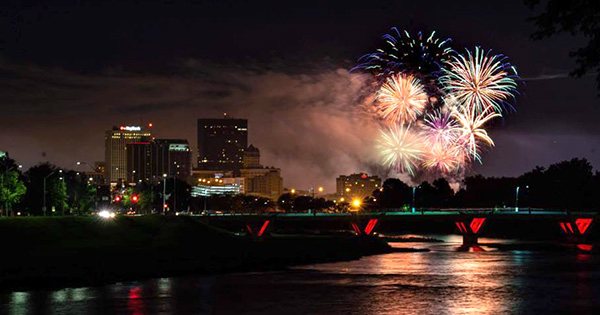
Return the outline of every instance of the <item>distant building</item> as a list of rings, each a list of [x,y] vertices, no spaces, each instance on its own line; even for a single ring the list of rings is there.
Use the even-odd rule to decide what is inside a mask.
[[[127,183],[149,182],[152,178],[152,141],[139,141],[137,142],[131,142],[126,145],[127,161]]]
[[[84,171],[83,173],[87,178],[88,182],[92,183],[95,185],[104,185],[105,183],[104,175],[105,173],[105,163],[102,161],[98,161],[94,163],[93,171]]]
[[[243,154],[243,168],[256,168],[261,167],[260,162],[260,150],[252,145],[251,145],[247,148],[246,148]]]
[[[127,183],[149,182],[155,183],[162,180],[164,173],[170,178],[175,177],[183,181],[187,180],[191,173],[191,152],[187,140],[183,139],[152,139],[148,141],[131,142],[127,144]]]
[[[352,199],[357,198],[361,199],[368,196],[371,196],[373,191],[381,187],[381,179],[377,176],[370,176],[365,173],[357,173],[359,174],[343,175],[339,176],[336,180],[336,191],[339,196],[348,199]]]
[[[233,195],[243,193],[244,189],[244,178],[204,178],[199,181],[195,186],[192,186],[191,193],[191,197],[196,197],[200,196],[205,197],[213,195],[231,194]]]
[[[193,186],[198,184],[202,179],[219,178],[219,179],[224,178],[233,178],[233,171],[223,170],[207,170],[193,169],[190,176],[188,178],[188,184]]]
[[[150,131],[144,130],[139,126],[121,126],[119,127],[113,127],[112,130],[106,131],[105,138],[105,180],[107,184],[120,182],[127,179],[129,175],[129,171],[127,165],[127,144],[144,141],[149,141],[151,137]]]
[[[239,169],[243,167],[243,153],[247,146],[248,138],[248,123],[246,119],[221,118],[223,119],[197,119],[198,137],[197,136],[198,151],[198,168],[206,170],[233,170],[235,175],[239,174]]]
[[[157,177],[162,177],[163,174],[167,174],[170,177],[175,177],[185,182],[191,174],[192,169],[191,162],[191,151],[187,140],[183,139],[155,139],[152,144],[151,151],[152,149],[152,159],[151,164],[152,170],[151,174]]]
[[[241,169],[241,175],[246,181],[245,193],[273,199],[273,200],[277,200],[282,193],[283,189],[283,180],[281,176],[281,170],[278,168],[258,167],[260,168],[245,168]]]

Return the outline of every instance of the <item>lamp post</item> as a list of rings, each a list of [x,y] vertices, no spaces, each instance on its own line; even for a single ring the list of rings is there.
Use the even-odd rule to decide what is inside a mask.
[[[43,206],[42,208],[43,212],[43,216],[46,216],[46,208],[47,210],[46,203],[46,180],[57,171],[55,170],[51,172],[51,173],[44,177],[43,182]],[[63,171],[58,169],[59,173],[62,173]]]
[[[515,212],[519,212],[519,208],[518,204],[519,198],[520,186],[517,186],[516,189],[515,207]],[[527,189],[530,187],[528,185],[524,187]]]
[[[166,209],[166,183],[167,175],[165,172],[163,175],[163,213],[165,213]]]
[[[4,171],[3,175],[0,178],[0,186],[1,188],[4,184],[3,183],[4,175],[8,174],[8,172],[9,172],[15,168],[15,166],[13,166]],[[8,199],[5,203],[6,215],[7,216],[9,216],[8,201]],[[16,166],[20,169],[21,167],[22,169],[22,165],[21,165]]]
[[[415,186],[413,186],[412,189],[412,212],[414,213],[416,211],[415,204],[415,199],[416,191],[417,187]]]

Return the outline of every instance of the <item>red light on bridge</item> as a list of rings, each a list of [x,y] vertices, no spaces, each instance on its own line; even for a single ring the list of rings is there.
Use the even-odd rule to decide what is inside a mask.
[[[270,222],[269,220],[266,220],[263,224],[257,235],[258,237],[262,236]]]
[[[361,235],[362,234],[360,229],[356,223],[352,222],[351,221],[351,225],[355,232],[359,235]]]
[[[585,233],[589,227],[593,219],[589,218],[580,218],[575,220],[575,223],[580,233],[581,234],[585,234]]]
[[[367,226],[366,226],[364,231],[366,235],[370,235],[378,221],[378,219],[370,219],[368,222]]]
[[[470,226],[471,229],[473,233],[477,234],[486,219],[484,218],[474,218],[471,223]]]

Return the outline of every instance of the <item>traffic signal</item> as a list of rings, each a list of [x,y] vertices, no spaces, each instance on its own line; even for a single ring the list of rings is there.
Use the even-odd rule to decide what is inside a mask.
[[[119,195],[115,196],[114,201],[118,203],[119,202],[121,201],[121,197],[122,196]]]
[[[131,199],[133,203],[137,203],[139,200],[139,196],[137,195],[133,195],[131,198]]]

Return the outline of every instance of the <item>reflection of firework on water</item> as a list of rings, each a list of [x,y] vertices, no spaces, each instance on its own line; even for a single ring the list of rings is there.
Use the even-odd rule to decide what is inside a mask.
[[[362,57],[359,64],[352,70],[360,70],[374,75],[379,86],[375,100],[376,113],[383,126],[378,146],[384,166],[414,175],[420,168],[437,175],[452,176],[463,172],[473,160],[481,162],[480,154],[484,146],[495,146],[485,128],[490,121],[500,116],[517,91],[517,72],[504,56],[491,54],[478,47],[473,50],[466,50],[465,54],[458,54],[448,46],[449,41],[435,38],[435,32],[425,38],[421,32],[414,36],[393,28],[391,33],[384,36],[384,47],[371,54]]]
[[[415,36],[411,36],[407,31],[400,31],[394,27],[389,34],[383,36],[384,45],[373,53],[364,56],[360,58],[361,63],[351,70],[363,70],[374,74],[378,77],[384,78],[395,73],[418,73],[424,75],[437,75],[453,51],[448,45],[451,40],[449,39],[442,40],[435,37],[435,32],[431,32],[429,36],[424,36],[422,32],[418,32]]]
[[[476,47],[474,53],[468,50],[466,51],[467,55],[452,56],[447,69],[443,69],[444,73],[440,80],[443,84],[443,89],[450,95],[456,98],[456,101],[468,107],[475,107],[479,113],[486,108],[490,108],[500,113],[502,111],[501,102],[505,101],[513,96],[517,86],[514,78],[516,74],[515,68],[505,61],[506,57],[485,53],[481,48]]]
[[[393,168],[399,172],[407,172],[414,175],[415,170],[419,165],[424,152],[423,147],[423,140],[418,134],[413,132],[410,127],[394,126],[393,127],[389,127],[387,131],[382,130],[379,145],[383,164],[388,167]]]
[[[415,120],[422,114],[424,109],[427,104],[429,98],[419,80],[411,75],[393,75],[383,84],[378,93],[377,99],[378,103],[378,111],[383,119],[393,123],[411,122]]]

